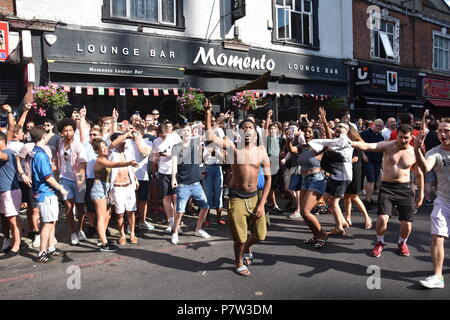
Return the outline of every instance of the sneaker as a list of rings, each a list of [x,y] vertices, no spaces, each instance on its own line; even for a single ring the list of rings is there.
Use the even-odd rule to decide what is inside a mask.
[[[201,229],[199,229],[199,230],[195,232],[195,235],[199,237],[201,237],[206,239],[210,239],[211,237],[205,230]]]
[[[152,231],[156,228],[154,226],[149,223],[145,221],[144,223],[139,223],[137,227],[139,228],[137,229],[143,230]]]
[[[113,244],[108,242],[106,245],[101,244],[99,247],[101,252],[115,252],[120,249],[119,248],[119,247]]]
[[[48,251],[48,254],[52,256],[64,256],[65,254],[65,252],[57,248],[54,248],[56,249],[52,251]]]
[[[443,276],[438,277],[440,276],[433,275],[433,276],[428,277],[424,280],[421,280],[420,283],[423,286],[427,288],[433,289],[436,288],[441,288],[441,289],[445,287],[444,284],[444,280]]]
[[[83,231],[79,231],[77,235],[80,242],[81,241],[86,241],[87,239],[87,238],[84,232]]]
[[[371,255],[377,258],[380,257],[384,247],[384,243],[380,242],[377,242],[374,248],[371,253]]]
[[[8,259],[12,258],[19,255],[20,253],[19,251],[15,252],[11,250],[10,250],[7,252],[0,258],[1,260]]]
[[[36,234],[32,243],[32,247],[35,248],[41,247],[40,246],[40,234]]]
[[[398,244],[399,254],[402,256],[409,256],[410,254],[410,252],[406,243],[404,242]]]
[[[428,206],[433,206],[434,202],[431,200],[425,200],[425,205]]]
[[[273,213],[278,215],[282,215],[283,214],[283,210],[282,210],[278,207],[273,207],[272,210]]]
[[[44,253],[33,258],[33,261],[39,263],[45,263],[54,262],[55,260],[49,253],[45,252]]]
[[[179,242],[178,233],[174,233],[172,234],[171,243],[175,245],[179,244]]]
[[[170,224],[165,230],[164,232],[169,234],[172,233],[172,227]]]
[[[291,219],[297,219],[301,218],[301,214],[299,212],[295,212],[289,215],[290,220]]]
[[[4,238],[1,250],[2,251],[6,252],[7,249],[11,247],[12,241],[10,238]]]
[[[101,247],[102,245],[102,241],[99,239],[97,239],[97,244],[96,245],[97,247]]]
[[[78,245],[79,243],[79,241],[77,233],[72,233],[71,236],[71,245]]]

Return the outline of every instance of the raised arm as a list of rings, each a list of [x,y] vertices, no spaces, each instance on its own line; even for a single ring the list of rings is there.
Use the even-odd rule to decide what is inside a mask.
[[[79,127],[80,133],[80,139],[81,143],[83,143],[88,142],[86,138],[86,117],[87,111],[85,106],[79,111],[80,117]]]
[[[215,144],[222,148],[229,147],[234,147],[234,145],[227,139],[222,139],[213,134],[212,129],[211,119],[212,113],[212,106],[209,100],[205,99],[204,109],[205,111],[205,115],[206,137],[206,141],[211,141]]]
[[[363,151],[378,152],[383,152],[386,148],[388,145],[392,143],[392,141],[384,141],[376,143],[369,143],[358,141],[350,141],[351,146],[358,149]]]
[[[287,135],[286,143],[288,151],[291,153],[295,153],[296,154],[300,152],[299,148],[297,146],[293,146],[292,142],[295,137],[295,136],[293,137],[291,136],[292,134],[290,130],[288,130]]]
[[[114,134],[113,133],[118,131],[118,122],[119,114],[116,108],[114,108],[112,114],[113,121],[112,128],[112,132],[110,132],[110,134]]]
[[[98,158],[96,164],[98,164],[103,167],[108,168],[118,168],[130,166],[130,165],[137,168],[138,164],[135,160],[129,161],[116,162],[103,158]]]
[[[416,200],[416,208],[419,208],[422,204],[424,197],[424,176],[423,172],[418,165],[417,162],[416,163],[414,166],[414,171],[416,179],[416,183],[418,188],[418,197]]]
[[[11,141],[12,140],[14,135],[15,121],[14,117],[12,113],[12,109],[10,105],[6,104],[4,105],[2,105],[2,110],[6,112],[7,112],[8,121],[7,136],[7,142]]]
[[[21,115],[17,124],[23,127],[25,123],[27,116],[32,107],[32,104],[30,103],[28,103],[24,105],[23,113]]]
[[[109,147],[109,150],[114,150],[117,146],[128,138],[133,138],[132,131],[130,131],[126,133],[121,135],[113,141],[111,143]]]
[[[136,133],[134,136],[134,140],[138,149],[139,152],[144,159],[152,153],[152,147],[149,146],[145,146],[143,143],[143,138],[140,133]]]
[[[333,138],[333,134],[331,130],[328,125],[328,123],[326,117],[326,112],[324,108],[320,106],[319,111],[319,117],[324,127],[325,134],[327,139],[331,139]]]
[[[421,131],[418,136],[415,137],[414,146],[414,150],[416,161],[416,163],[424,173],[428,172],[432,170],[436,162],[436,158],[434,157],[425,158],[421,150],[421,148],[424,142],[426,136],[424,131]]]

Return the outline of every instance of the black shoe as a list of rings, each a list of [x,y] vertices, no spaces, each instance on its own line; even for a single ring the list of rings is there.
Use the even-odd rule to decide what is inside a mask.
[[[101,245],[100,247],[100,251],[105,252],[114,252],[118,250],[120,250],[118,249],[120,248],[115,245],[109,242],[105,245]]]
[[[55,248],[55,250],[50,252],[50,250],[48,253],[49,255],[54,256],[64,256],[66,253],[63,251],[57,248]]]
[[[88,226],[85,233],[87,238],[95,238],[97,236],[97,232],[95,227],[89,226]]]
[[[39,263],[46,263],[53,262],[56,260],[48,253],[44,253],[41,255],[39,255],[33,258],[33,261]]]
[[[6,254],[0,257],[0,259],[8,259],[16,256],[19,255],[20,252],[18,251],[16,252],[9,250]]]
[[[285,212],[284,211],[277,207],[275,208],[271,207],[273,208],[271,208],[273,213],[277,215],[281,215]]]
[[[28,232],[28,238],[32,240],[32,242],[34,242],[36,235],[40,233],[36,232],[32,231],[34,232]]]

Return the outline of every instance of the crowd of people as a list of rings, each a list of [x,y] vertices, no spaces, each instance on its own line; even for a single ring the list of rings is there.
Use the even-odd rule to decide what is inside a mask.
[[[198,208],[195,235],[207,239],[212,238],[205,229],[211,222],[210,209],[216,209],[217,224],[229,226],[234,244],[235,273],[248,277],[253,257],[251,247],[266,238],[270,214],[288,214],[289,219],[301,219],[309,228],[312,236],[303,242],[320,250],[326,245],[330,236],[342,236],[352,224],[352,204],[356,205],[365,220],[364,229],[372,229],[374,224],[367,211],[377,204],[376,243],[370,254],[380,258],[385,244],[384,238],[391,215],[397,215],[401,225],[397,249],[401,256],[410,256],[407,241],[411,234],[415,212],[425,199],[425,205],[434,205],[431,221],[433,238],[431,250],[435,274],[420,283],[427,287],[443,287],[444,238],[449,237],[450,217],[450,199],[445,190],[450,188],[450,118],[436,119],[426,111],[421,119],[416,119],[410,114],[403,114],[398,125],[396,118],[369,120],[359,119],[353,123],[348,114],[330,121],[323,107],[319,109],[318,119],[310,119],[307,114],[301,114],[297,121],[273,122],[273,113],[270,109],[263,120],[248,113],[239,124],[232,111],[213,115],[211,105],[207,100],[204,106],[205,120],[178,124],[160,119],[158,110],[154,109],[143,118],[137,112],[128,120],[119,121],[119,113],[114,109],[112,115],[101,117],[96,123],[87,118],[87,108],[76,109],[71,117],[55,122],[46,118],[39,125],[27,120],[32,104],[26,104],[18,121],[9,105],[2,105],[2,111],[8,114],[8,126],[0,134],[0,210],[2,214],[4,259],[20,254],[23,228],[19,216],[21,210],[26,210],[29,235],[33,247],[38,249],[34,262],[47,263],[66,253],[56,247],[55,226],[58,221],[60,206],[64,208],[71,246],[97,236],[99,251],[114,252],[127,243],[138,244],[136,229],[151,231],[155,229],[146,214],[159,210],[165,213],[167,225],[165,232],[171,235],[171,244],[178,245],[182,215]],[[331,213],[336,225],[332,230],[323,230],[318,214]],[[112,216],[116,217],[119,238],[112,242],[108,227]],[[227,200],[227,217],[223,218],[224,196]],[[286,207],[280,208],[280,198],[288,199]],[[433,189],[438,197],[433,201]],[[376,189],[379,198],[374,202]]]

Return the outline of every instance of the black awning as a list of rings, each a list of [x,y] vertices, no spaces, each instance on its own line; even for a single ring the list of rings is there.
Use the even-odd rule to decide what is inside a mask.
[[[103,76],[133,77],[140,78],[176,79],[184,79],[184,68],[172,68],[157,66],[118,64],[109,64],[93,62],[78,62],[59,60],[54,60],[48,57],[48,71],[54,73],[85,74]]]
[[[362,97],[365,102],[366,106],[374,106],[387,107],[414,108],[423,108],[423,102],[416,100],[391,99],[382,98],[370,97]]]

